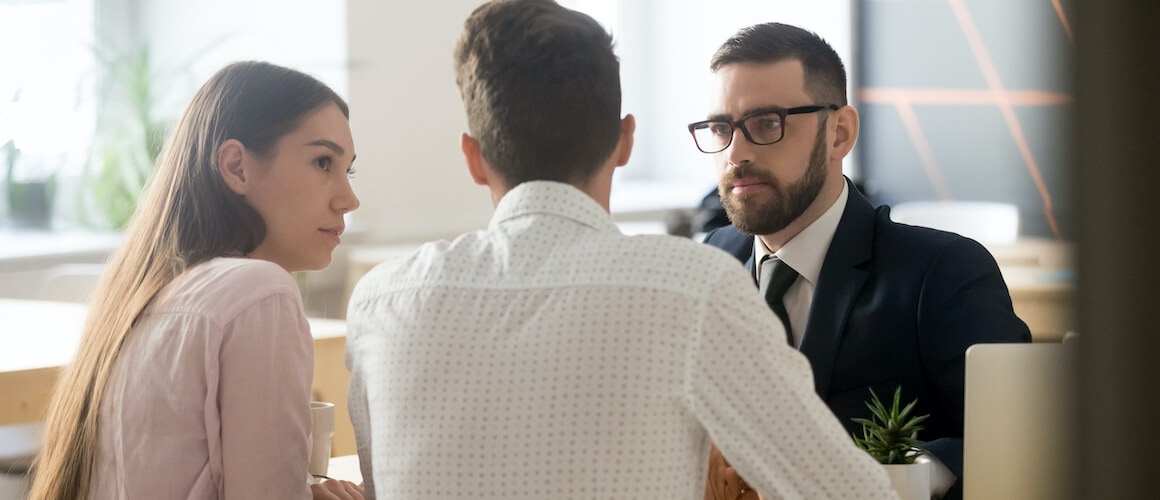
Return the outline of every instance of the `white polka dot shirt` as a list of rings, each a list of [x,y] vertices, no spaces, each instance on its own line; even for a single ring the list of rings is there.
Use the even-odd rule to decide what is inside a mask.
[[[353,374],[349,402],[367,494],[383,499],[703,498],[710,443],[715,443],[744,479],[766,498],[893,498],[884,470],[856,446],[815,392],[807,360],[785,342],[779,321],[758,295],[749,277],[733,258],[715,248],[670,236],[624,236],[601,205],[570,185],[529,181],[508,192],[498,205],[488,229],[422,247],[412,256],[378,266],[356,286],[348,315],[347,364]]]

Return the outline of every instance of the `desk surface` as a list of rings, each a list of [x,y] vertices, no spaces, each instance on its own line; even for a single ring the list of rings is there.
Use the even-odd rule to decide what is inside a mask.
[[[79,303],[0,299],[0,345],[5,346],[0,352],[0,373],[62,366],[70,362],[77,348],[86,316],[87,306]],[[344,321],[338,320],[310,318],[309,322],[314,340],[345,337],[346,327]]]

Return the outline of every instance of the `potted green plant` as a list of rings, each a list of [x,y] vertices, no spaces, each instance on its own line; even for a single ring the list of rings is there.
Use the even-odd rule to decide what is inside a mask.
[[[135,50],[125,51],[107,50],[96,53],[103,75],[98,127],[100,131],[96,139],[86,176],[97,212],[106,223],[116,229],[123,228],[135,208],[137,200],[159,155],[172,119],[158,117],[157,105],[161,92],[170,83],[152,67],[149,48],[142,46]]]
[[[854,443],[883,465],[891,479],[892,485],[903,500],[912,499],[930,499],[930,473],[927,463],[915,463],[915,459],[923,453],[917,435],[922,428],[919,424],[930,415],[911,415],[918,400],[913,401],[901,408],[901,387],[897,387],[892,402],[888,408],[871,388],[871,399],[866,403],[872,415],[872,419],[860,418],[851,419],[862,425],[862,436],[853,435]]]
[[[17,175],[17,168],[21,161],[21,151],[10,138],[0,149],[4,153],[5,183],[8,219],[13,227],[25,229],[47,229],[51,228],[53,202],[55,191],[55,173],[52,169],[38,168],[31,172],[25,172],[21,175]]]
[[[86,172],[86,184],[90,186],[94,206],[105,223],[118,230],[125,226],[160,154],[168,134],[176,122],[173,110],[167,104],[186,101],[186,92],[191,93],[197,87],[190,69],[201,55],[226,40],[228,36],[223,36],[192,52],[188,59],[177,61],[159,60],[153,56],[148,45],[139,44],[132,48],[119,48],[114,44],[105,44],[94,48],[100,79],[98,130]]]

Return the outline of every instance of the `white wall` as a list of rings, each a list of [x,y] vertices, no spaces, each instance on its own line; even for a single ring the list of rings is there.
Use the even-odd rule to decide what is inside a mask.
[[[482,0],[442,0],[437,3],[390,0],[348,0],[351,121],[358,152],[356,189],[363,202],[353,219],[371,241],[406,242],[446,237],[485,227],[493,209],[486,188],[475,185],[469,177],[459,149],[460,134],[466,130],[466,121],[454,78],[452,53],[464,20]]]

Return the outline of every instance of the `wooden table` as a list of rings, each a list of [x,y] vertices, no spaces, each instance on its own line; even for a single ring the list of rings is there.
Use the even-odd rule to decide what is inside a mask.
[[[1010,291],[1014,312],[1028,325],[1034,342],[1057,342],[1062,340],[1065,334],[1076,329],[1074,310],[1075,292],[1073,272],[1069,270],[1057,269],[1045,269],[1034,267],[1008,266],[1000,269]]]
[[[73,303],[0,299],[0,425],[43,421],[51,393],[60,369],[72,360],[79,341],[87,309],[84,304]],[[336,404],[336,426],[332,451],[333,456],[355,454],[354,434],[347,409],[347,394],[350,378],[343,361],[346,330],[345,321],[309,318],[315,346],[315,361],[313,383],[314,399]]]
[[[1025,237],[1012,244],[988,244],[987,248],[995,258],[1009,289],[1015,312],[1030,328],[1033,340],[1037,342],[1059,342],[1067,332],[1076,330],[1074,310],[1075,292],[1075,249],[1073,244],[1045,238]]]

